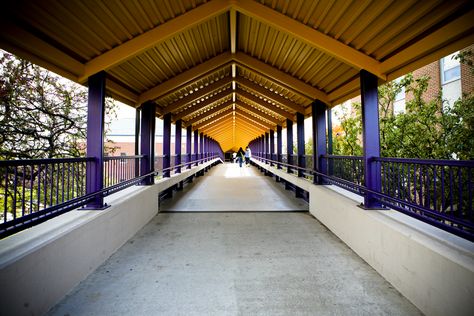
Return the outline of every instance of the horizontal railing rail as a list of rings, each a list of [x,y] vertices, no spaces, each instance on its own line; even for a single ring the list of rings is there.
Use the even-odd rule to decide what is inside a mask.
[[[157,177],[162,176],[166,171],[170,171],[177,167],[185,168],[190,165],[201,163],[219,157],[216,155],[187,162],[164,169],[158,169],[145,175],[138,176],[127,169],[127,164],[144,158],[144,156],[130,156],[104,157],[104,173],[112,177],[119,175],[116,179],[108,181],[103,189],[86,195],[86,173],[87,163],[95,162],[95,158],[76,158],[54,159],[22,160],[0,161],[0,170],[1,174],[0,185],[0,201],[4,211],[0,215],[0,239],[74,209],[84,206],[97,197],[104,197],[139,183],[150,176]],[[114,164],[125,161],[123,168]]]
[[[375,158],[371,160],[380,166],[382,181],[381,191],[368,190],[364,185],[363,176],[363,158],[351,156],[334,156],[326,155],[319,157],[328,161],[328,174],[324,174],[311,168],[302,168],[297,166],[295,161],[293,164],[279,163],[281,165],[299,172],[305,175],[311,175],[323,178],[324,182],[336,185],[360,195],[369,193],[376,197],[383,205],[472,241],[474,240],[474,225],[473,196],[474,184],[473,177],[474,161],[429,160],[396,158]],[[256,156],[256,158],[268,164],[276,164],[279,162],[262,157]],[[348,170],[344,171],[338,163],[342,164]]]

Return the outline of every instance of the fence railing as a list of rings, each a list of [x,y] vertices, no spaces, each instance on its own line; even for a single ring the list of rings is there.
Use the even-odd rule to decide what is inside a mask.
[[[431,160],[396,158],[377,158],[372,161],[381,171],[381,191],[370,191],[364,185],[364,164],[363,157],[357,156],[341,156],[328,155],[319,157],[327,162],[328,174],[323,174],[308,167],[308,163],[313,160],[306,156],[306,168],[298,168],[296,158],[291,165],[284,158],[282,163],[283,169],[289,169],[291,173],[299,173],[309,180],[308,174],[324,178],[325,182],[333,184],[361,195],[371,193],[381,202],[383,206],[391,208],[465,238],[474,241],[474,207],[473,203],[474,183],[474,161]],[[257,154],[256,158],[268,164],[277,162]]]
[[[86,194],[86,176],[87,164],[95,163],[94,158],[37,159],[33,160],[20,160],[0,161],[0,210],[4,209],[0,214],[0,238],[7,236],[41,222],[87,204],[92,198],[100,196],[104,197],[127,187],[138,184],[144,179],[151,176],[160,176],[166,171],[173,171],[178,167],[184,169],[191,165],[198,164],[219,157],[215,156],[194,160],[176,165],[174,156],[170,161],[172,166],[163,170],[162,160],[163,156],[159,156],[155,161],[155,171],[147,175],[138,176],[140,163],[144,156],[112,156],[104,157],[104,188],[97,192]]]

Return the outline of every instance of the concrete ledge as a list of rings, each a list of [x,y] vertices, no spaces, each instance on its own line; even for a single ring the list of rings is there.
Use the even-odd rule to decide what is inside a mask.
[[[61,299],[75,286],[90,274],[158,213],[158,195],[160,191],[167,189],[220,160],[215,159],[168,178],[161,179],[151,186],[137,186],[129,188],[107,197],[106,202],[112,206],[102,211],[94,211],[74,210],[0,241],[0,315],[41,315],[45,313]]]
[[[367,211],[357,207],[357,202],[327,187],[313,185],[310,189],[310,212],[379,273],[426,315],[471,315],[474,308],[474,244],[392,210],[382,211]]]
[[[357,206],[363,199],[359,196],[335,186],[326,186],[314,185],[308,181],[255,160],[254,163],[289,182],[309,192],[310,200],[310,213],[350,247],[426,315],[472,315],[474,308],[474,243],[468,241],[393,210],[379,211],[366,211]]]

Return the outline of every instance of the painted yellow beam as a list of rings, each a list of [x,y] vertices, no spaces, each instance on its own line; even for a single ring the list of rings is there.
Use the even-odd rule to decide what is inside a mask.
[[[220,120],[219,120],[206,126],[199,130],[206,132],[204,133],[211,133],[218,130],[223,129],[228,129],[230,125],[231,126],[233,122],[233,118],[232,115],[227,114],[222,116],[221,115]]]
[[[165,81],[150,89],[140,94],[138,103],[141,104],[149,100],[157,99],[181,87],[185,86],[191,82],[219,68],[232,61],[232,55],[229,53],[223,53],[219,55],[193,67],[190,69]]]
[[[189,104],[197,101],[204,98],[208,95],[228,85],[232,82],[232,78],[228,77],[217,81],[191,94],[189,94],[181,99],[177,100],[177,101],[170,104],[165,108],[165,114],[176,111]]]
[[[221,121],[223,118],[228,116],[232,114],[232,111],[229,112],[224,114],[219,115],[208,120],[202,123],[198,124],[194,126],[193,127],[194,130],[198,129],[199,130],[206,128],[207,126],[214,125],[218,124],[218,121]]]
[[[359,69],[364,69],[384,80],[387,78],[380,69],[380,62],[349,46],[323,33],[279,12],[257,2],[250,0],[238,0],[234,6],[237,11],[264,23],[280,31],[290,35],[319,50],[324,52],[353,67]],[[324,102],[327,101],[319,99]]]
[[[253,126],[261,128],[265,130],[268,130],[273,128],[274,126],[267,124],[257,119],[242,111],[236,111],[236,118],[238,118],[248,123]]]
[[[246,131],[254,137],[262,134],[265,133],[265,130],[258,129],[248,125],[246,125],[240,121],[237,121],[236,124],[236,130],[242,130]]]
[[[215,107],[208,111],[204,112],[189,120],[184,122],[186,126],[192,125],[212,115],[217,112],[225,109],[233,104],[232,100],[228,100],[230,101],[225,102],[222,104]]]
[[[217,94],[216,94],[204,101],[178,113],[174,116],[176,120],[180,119],[197,112],[211,105],[212,104],[217,102],[230,96],[231,94],[231,90],[224,90]]]
[[[146,32],[100,55],[86,63],[84,71],[78,80],[81,82],[86,81],[88,77],[103,70],[106,70],[118,65],[164,41],[184,31],[222,14],[230,9],[230,2],[227,0],[214,0],[201,5]]]
[[[474,10],[470,10],[462,16],[424,37],[410,46],[384,61],[381,66],[381,70],[387,73],[395,71],[401,65],[416,61],[424,52],[432,52],[437,50],[444,46],[449,45],[447,42],[452,41],[456,38],[461,38],[461,37],[472,40],[472,35],[474,32]],[[426,64],[431,61],[426,60]]]
[[[237,41],[237,13],[235,9],[231,8],[229,12],[229,16],[230,20],[229,22],[230,32],[229,31],[230,37],[231,49],[231,53],[234,54],[236,53]]]
[[[247,92],[240,89],[236,91],[238,95],[255,103],[269,110],[270,111],[275,113],[286,118],[293,119],[294,115],[282,109],[275,106],[270,103],[266,102],[251,94]]]
[[[244,86],[258,93],[263,97],[271,100],[297,112],[304,113],[304,107],[293,102],[292,101],[281,96],[280,95],[268,90],[261,86],[243,77],[237,77],[235,81],[239,84]]]
[[[244,103],[239,100],[237,100],[236,103],[236,109],[239,108],[245,109],[246,110],[273,123],[277,125],[279,124],[280,125],[282,124],[282,120],[278,118],[272,116],[268,114],[258,110],[249,105]]]
[[[234,60],[242,66],[249,69],[250,71],[257,72],[268,79],[292,90],[312,100],[317,99],[321,100],[323,102],[327,103],[328,99],[326,93],[278,69],[244,53],[238,52],[233,56]]]
[[[238,109],[236,108],[235,112],[240,115],[250,120],[267,128],[270,129],[274,128],[276,124],[269,123],[266,121],[265,121],[258,117],[253,116],[250,114],[240,109]]]

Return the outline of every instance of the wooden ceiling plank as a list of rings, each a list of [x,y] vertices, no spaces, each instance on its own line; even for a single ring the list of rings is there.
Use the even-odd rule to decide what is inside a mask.
[[[271,26],[276,29],[292,36],[319,50],[323,51],[328,54],[358,69],[364,69],[384,80],[386,79],[385,75],[380,71],[380,63],[376,60],[353,48],[323,33],[272,9],[264,5],[251,0],[240,0],[233,5],[237,11],[248,16],[256,19]]]
[[[196,66],[182,73],[177,75],[166,81],[161,83],[154,87],[140,94],[139,99],[139,103],[141,104],[147,101],[156,99],[161,97],[167,94],[180,87],[182,87],[212,71],[232,61],[232,54],[228,53],[223,53]]]
[[[273,128],[274,126],[268,124],[257,119],[253,117],[247,113],[240,110],[236,110],[235,112],[236,114],[236,118],[238,118],[246,122],[252,126],[264,129],[265,130],[269,130]]]
[[[285,98],[273,92],[268,90],[261,86],[243,77],[237,77],[235,81],[240,84],[258,93],[264,97],[273,101],[279,103],[284,106],[297,112],[304,113],[304,107],[297,104],[288,99]]]
[[[123,62],[176,35],[184,31],[211,19],[231,9],[229,0],[215,0],[204,4],[164,23],[100,55],[86,63],[84,71],[79,80],[80,82],[84,81],[90,76],[100,71],[109,69]]]
[[[270,123],[270,124],[266,121],[265,121],[258,117],[253,116],[250,114],[240,109],[236,109],[235,112],[248,119],[254,121],[254,122],[263,126],[270,129],[272,129],[278,124]]]
[[[237,13],[235,9],[231,7],[229,14],[230,19],[229,23],[230,29],[230,33],[231,53],[235,55],[237,48]]]
[[[275,81],[285,87],[290,87],[290,89],[312,100],[317,99],[327,103],[327,97],[326,93],[280,70],[242,52],[237,52],[233,57],[234,60],[242,66],[249,69],[251,71],[256,71],[269,80],[275,82]]]
[[[226,117],[230,114],[232,114],[232,111],[226,111],[226,113],[221,113],[221,114],[214,117],[209,120],[199,124],[193,126],[193,130],[199,129],[198,130],[208,127],[207,126],[220,124],[219,121],[220,121],[225,117]]]

